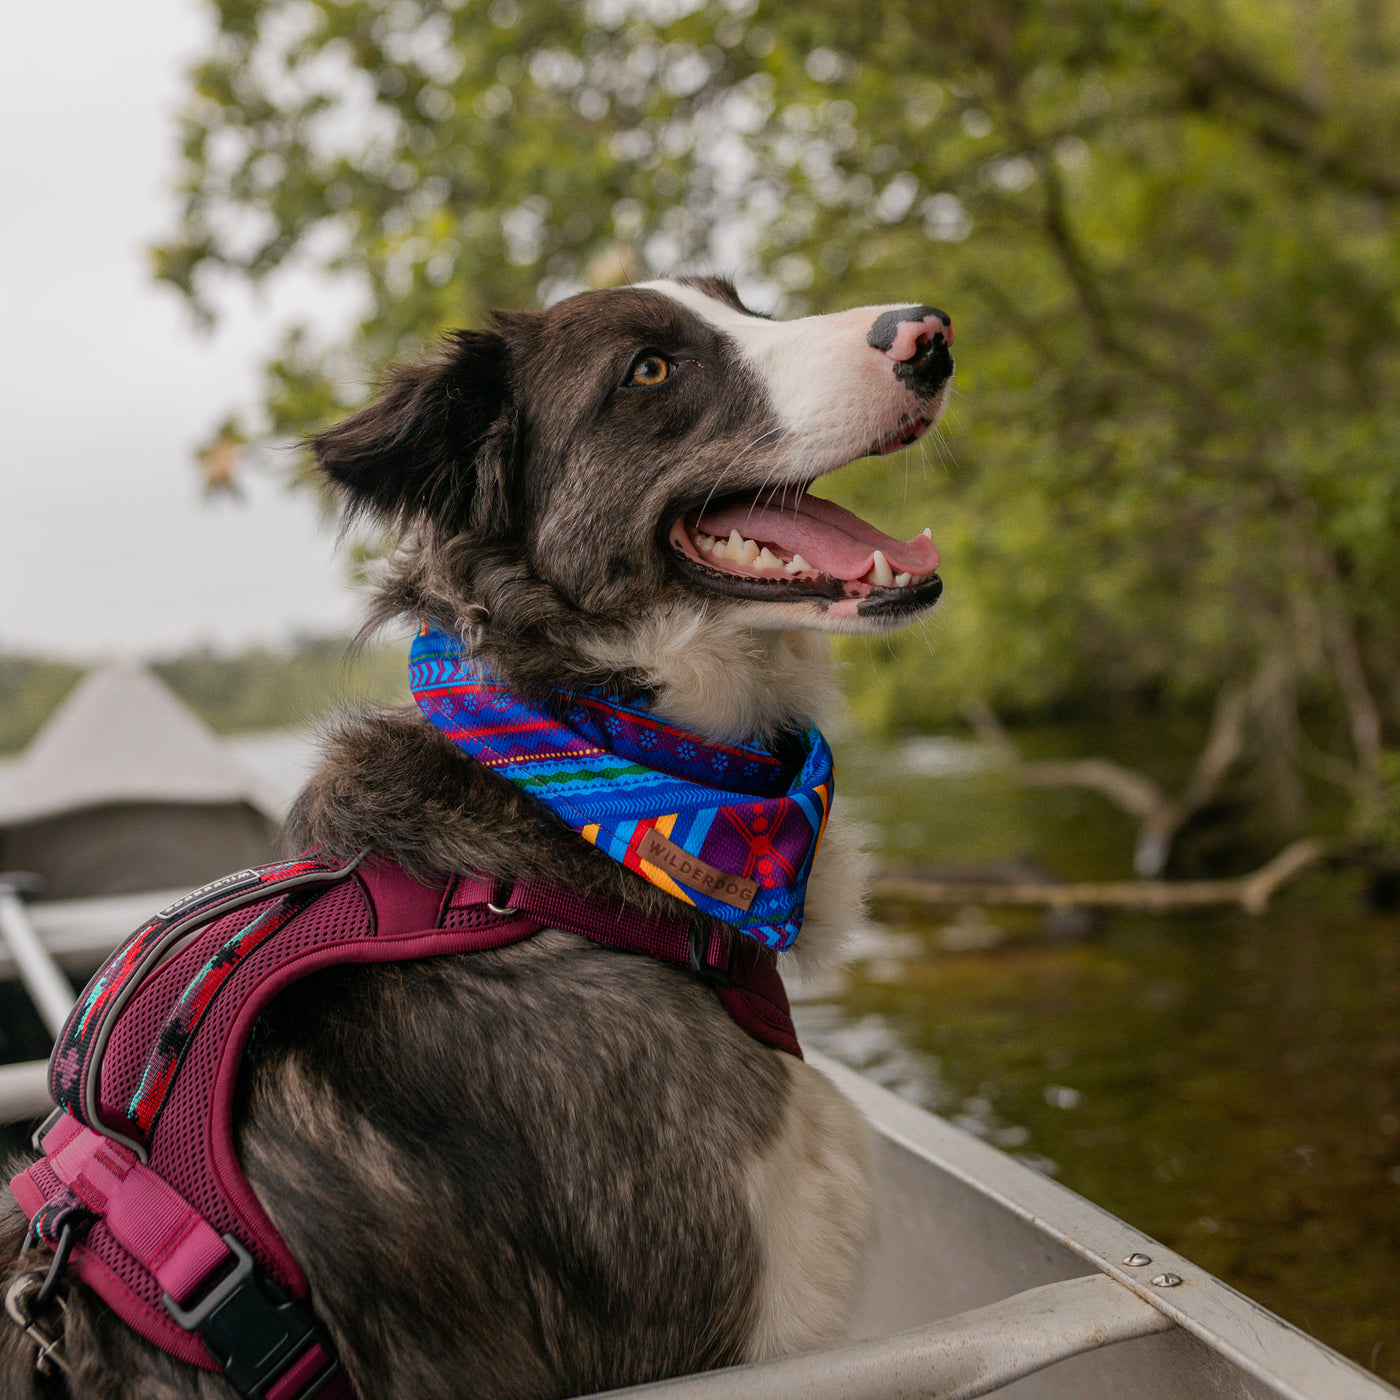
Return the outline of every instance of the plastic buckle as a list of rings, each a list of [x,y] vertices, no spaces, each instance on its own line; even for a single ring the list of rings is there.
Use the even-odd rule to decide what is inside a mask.
[[[260,1400],[313,1345],[319,1345],[326,1355],[326,1364],[310,1383],[295,1393],[295,1400],[312,1400],[341,1372],[341,1365],[327,1337],[307,1309],[294,1300],[273,1294],[273,1285],[257,1276],[252,1256],[235,1238],[226,1234],[221,1237],[235,1258],[235,1267],[214,1284],[200,1302],[189,1308],[182,1308],[168,1293],[161,1300],[180,1328],[198,1333],[223,1368],[223,1377],[247,1400]]]
[[[55,1107],[44,1119],[35,1130],[31,1136],[31,1144],[35,1151],[43,1152],[42,1140],[47,1134],[66,1114],[66,1110],[60,1105]]]

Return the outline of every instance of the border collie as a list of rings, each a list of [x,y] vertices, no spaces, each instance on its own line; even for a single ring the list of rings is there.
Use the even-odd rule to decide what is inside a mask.
[[[807,1350],[840,1339],[857,1297],[875,1216],[869,1150],[861,1117],[821,1074],[741,1029],[704,980],[682,969],[550,929],[495,952],[318,972],[279,998],[260,1021],[240,1087],[240,1161],[259,1199],[310,1279],[312,1297],[359,1397],[562,1397]],[[924,615],[939,598],[938,555],[926,535],[899,542],[809,491],[826,472],[913,444],[942,413],[953,372],[949,318],[925,305],[877,306],[780,323],[748,311],[728,281],[687,278],[577,295],[544,311],[494,314],[488,329],[453,331],[429,359],[393,372],[373,402],[311,441],[320,470],[355,514],[393,528],[399,541],[380,574],[370,624],[427,620],[515,693],[547,706],[561,692],[631,696],[664,722],[721,743],[781,745],[816,725],[831,698],[823,632],[880,633]],[[533,797],[464,753],[413,706],[343,716],[289,821],[289,842],[343,857],[367,848],[413,872],[528,873],[657,916],[679,901],[582,839]],[[182,1398],[232,1395],[221,1379],[171,1361],[115,1324],[82,1285],[69,1281],[64,1302],[69,1379],[36,1376],[33,1341],[0,1323],[3,1394]],[[859,853],[838,825],[828,826],[811,874],[797,956],[820,963],[859,914]],[[0,1240],[14,1261],[26,1227],[12,1204]],[[42,1250],[10,1268],[10,1278],[47,1267]]]

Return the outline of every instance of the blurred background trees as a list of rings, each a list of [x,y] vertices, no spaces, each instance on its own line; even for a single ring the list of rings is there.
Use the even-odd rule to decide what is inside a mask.
[[[1182,713],[1213,765],[1193,802],[1242,780],[1290,825],[1317,820],[1318,792],[1331,789],[1354,832],[1380,837],[1394,826],[1400,763],[1400,7],[1397,0],[949,0],[814,0],[797,7],[766,0],[463,0],[217,0],[219,37],[194,71],[182,123],[182,222],[156,254],[157,272],[205,316],[217,316],[221,285],[306,271],[329,280],[358,310],[342,336],[296,329],[269,351],[263,404],[221,430],[235,440],[294,436],[359,402],[378,367],[495,305],[534,305],[589,286],[699,265],[735,273],[754,304],[784,316],[874,301],[922,299],[949,309],[958,327],[960,395],[943,445],[845,473],[830,490],[895,532],[930,524],[945,557],[946,604],[928,631],[874,650],[856,701],[868,718],[900,725],[943,725],[973,701],[1006,715]]]

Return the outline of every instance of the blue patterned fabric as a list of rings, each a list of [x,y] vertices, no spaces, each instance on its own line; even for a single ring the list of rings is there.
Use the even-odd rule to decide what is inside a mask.
[[[548,705],[536,705],[511,692],[469,656],[459,640],[425,624],[414,642],[410,659],[410,686],[423,713],[460,749],[542,802],[601,851],[671,894],[778,951],[790,947],[800,928],[807,881],[834,795],[831,751],[819,730],[812,727],[775,752],[750,743],[723,744],[669,724],[652,714],[647,704],[592,692],[558,692]]]

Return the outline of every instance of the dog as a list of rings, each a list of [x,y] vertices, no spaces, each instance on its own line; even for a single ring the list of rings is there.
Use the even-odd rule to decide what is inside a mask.
[[[870,1150],[861,1117],[820,1073],[747,1034],[700,976],[548,928],[507,948],[409,963],[324,968],[282,994],[259,1019],[238,1087],[238,1159],[259,1200],[309,1279],[312,1299],[359,1397],[560,1397],[799,1352],[840,1340],[857,1298],[876,1219]],[[824,633],[880,633],[927,614],[942,590],[931,540],[896,541],[808,491],[817,478],[852,461],[909,446],[939,419],[951,387],[950,320],[926,305],[879,306],[780,323],[749,311],[727,280],[682,278],[577,295],[542,311],[493,314],[488,329],[452,331],[431,357],[392,373],[373,402],[310,441],[319,470],[356,516],[396,531],[374,593],[369,626],[428,619],[521,696],[603,693],[639,698],[668,723],[721,743],[781,744],[818,721],[833,700]],[[582,839],[533,797],[467,755],[413,706],[343,715],[287,823],[290,845],[344,856],[368,848],[408,871],[532,875],[654,917],[677,913],[677,898]],[[67,1378],[38,1373],[32,1337],[0,1324],[3,1394],[146,1399],[234,1395],[222,1379],[171,1359],[131,1333],[71,1278],[63,1291]],[[858,847],[832,822],[813,865],[796,956],[813,965],[830,958],[860,911]],[[6,1284],[45,1272],[47,1256],[19,1255],[28,1223],[12,1205],[0,1225]]]

